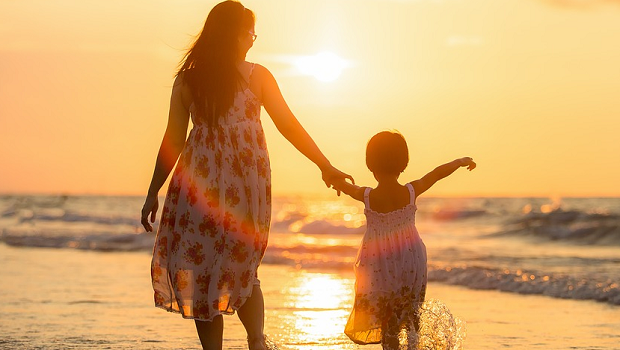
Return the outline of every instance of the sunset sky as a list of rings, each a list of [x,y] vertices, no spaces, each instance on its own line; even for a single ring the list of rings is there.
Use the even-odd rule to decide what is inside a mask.
[[[472,156],[480,166],[471,173],[462,170],[429,191],[434,196],[620,196],[620,1],[602,0],[249,0],[242,3],[256,12],[258,39],[246,58],[270,68],[279,83],[287,103],[335,167],[353,175],[359,184],[376,185],[364,162],[365,143],[374,134],[385,129],[401,131],[409,143],[411,161],[401,180],[415,180],[436,166],[462,156]],[[216,1],[176,0],[1,0],[0,5],[0,193],[146,194],[166,122],[171,85],[177,64]],[[329,194],[316,167],[296,151],[276,130],[267,113],[262,113],[271,159],[274,194]],[[343,59],[342,74],[327,82],[301,71],[298,63],[323,51]]]

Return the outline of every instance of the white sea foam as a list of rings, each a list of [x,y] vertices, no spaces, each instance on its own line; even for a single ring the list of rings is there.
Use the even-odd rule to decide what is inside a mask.
[[[599,276],[578,277],[564,274],[545,274],[544,272],[515,270],[504,269],[504,270],[475,267],[443,267],[429,270],[429,280],[448,284],[465,286],[474,289],[494,290],[524,294],[536,294],[565,299],[588,300],[594,300],[620,306],[620,287],[618,280]]]

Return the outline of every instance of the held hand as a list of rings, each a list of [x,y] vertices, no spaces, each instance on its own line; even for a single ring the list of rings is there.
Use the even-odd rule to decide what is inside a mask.
[[[461,164],[460,166],[464,167],[466,166],[469,171],[470,171],[476,168],[477,164],[473,161],[473,158],[469,157],[465,157],[460,159]]]
[[[157,195],[152,195],[148,194],[141,212],[141,223],[147,232],[152,232],[153,228],[151,224],[155,222],[156,215],[158,208],[158,199]],[[150,223],[148,218],[150,214]]]
[[[332,184],[331,188],[332,188],[337,191],[338,195],[341,192],[345,192],[344,189],[344,188],[347,184],[346,180],[343,178],[339,179],[335,179]]]
[[[322,178],[328,188],[333,186],[332,185],[336,182],[340,180],[344,181],[346,179],[350,179],[352,183],[355,183],[352,176],[342,172],[334,167],[330,165],[330,166],[322,171]],[[340,194],[340,190],[336,189],[338,197]]]

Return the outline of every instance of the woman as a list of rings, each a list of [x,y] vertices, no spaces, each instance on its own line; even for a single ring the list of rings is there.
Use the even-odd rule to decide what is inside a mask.
[[[181,314],[185,318],[194,319],[203,349],[222,349],[223,314],[233,314],[236,310],[247,332],[249,349],[267,349],[263,332],[264,306],[257,271],[267,245],[271,208],[271,193],[269,160],[263,131],[259,117],[261,104],[265,107],[277,128],[298,150],[318,166],[328,187],[337,180],[351,177],[334,168],[322,153],[291,112],[281,94],[275,79],[265,67],[244,60],[256,37],[254,30],[254,13],[235,1],[225,1],[215,6],[208,16],[204,28],[186,55],[173,85],[168,124],[159,152],[154,173],[142,212],[142,223],[147,231],[153,231],[150,222],[154,222],[158,206],[157,194],[178,159],[168,190],[155,243],[151,269],[156,306]],[[194,126],[185,140],[190,115]]]

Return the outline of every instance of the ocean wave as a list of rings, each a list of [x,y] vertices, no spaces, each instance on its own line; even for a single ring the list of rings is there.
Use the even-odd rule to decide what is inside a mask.
[[[20,196],[10,197],[0,197],[0,219],[18,224],[25,223],[53,222],[57,224],[86,223],[108,225],[128,225],[139,226],[139,203],[132,197],[106,197],[78,196],[74,197],[62,196]]]
[[[430,268],[428,274],[429,280],[448,284],[464,286],[472,289],[495,290],[514,293],[542,295],[557,298],[583,300],[594,300],[620,306],[620,282],[609,279],[594,280],[591,276],[587,279],[563,274],[546,274],[535,271],[512,270],[504,270],[475,267],[444,267],[442,268]]]
[[[44,248],[60,248],[99,251],[149,251],[153,249],[154,235],[150,233],[130,233],[122,234],[110,232],[97,232],[79,235],[74,233],[69,233],[62,231],[47,230],[44,232],[37,230],[18,230],[4,229],[0,235],[0,240],[9,246]]]
[[[357,227],[349,227],[344,225],[336,224],[326,221],[321,220],[317,220],[303,225],[298,231],[307,234],[328,234],[332,235],[349,234],[355,234],[364,233],[365,229],[365,226]]]
[[[0,241],[8,245],[22,247],[55,248],[101,251],[152,251],[154,242],[155,233],[123,233],[108,231],[99,231],[95,232],[74,230],[75,231],[64,230],[19,227],[3,229],[0,233]],[[268,247],[263,261],[267,263],[294,266],[302,266],[306,268],[323,268],[332,269],[351,268],[357,251],[357,247],[337,244],[308,244],[280,245],[276,242],[271,242]]]
[[[537,265],[544,270],[508,269],[500,269],[480,266],[454,267],[459,261],[454,261],[442,267],[430,265],[428,275],[430,281],[463,286],[474,289],[496,290],[506,292],[541,295],[552,297],[585,300],[594,300],[620,306],[620,281],[615,277],[609,277],[613,267],[608,274],[588,274],[586,278],[575,275],[544,272],[546,262],[542,261]],[[88,234],[49,230],[43,231],[33,228],[28,230],[22,229],[4,229],[0,234],[0,240],[8,245],[19,247],[35,247],[84,250],[107,252],[116,252],[137,251],[152,252],[155,235],[151,233],[124,233],[100,231]],[[331,245],[321,242],[314,244],[295,244],[287,245],[282,242],[273,241],[268,247],[262,263],[288,266],[304,269],[331,270],[352,270],[358,247],[339,243]],[[615,266],[620,262],[619,258],[580,258],[579,265],[590,266]],[[562,258],[567,261],[553,261],[563,266],[575,266],[575,258]],[[512,266],[521,266],[525,263],[519,259],[512,261]],[[489,256],[492,262],[496,263],[502,256]],[[543,259],[561,259],[556,256]]]
[[[486,210],[478,209],[461,209],[457,210],[445,208],[441,208],[430,213],[430,217],[434,220],[439,221],[451,221],[472,218],[480,217],[489,214]]]
[[[547,213],[528,213],[517,219],[510,221],[505,225],[505,229],[499,232],[489,235],[489,237],[506,236],[529,236],[548,240],[572,242],[580,244],[595,245],[620,245],[620,215],[615,214],[595,213],[589,213],[575,210],[565,211],[560,209],[556,209]]]
[[[289,218],[272,222],[271,227],[271,232],[279,232],[283,233],[288,232],[318,235],[333,235],[337,236],[343,234],[363,234],[365,230],[365,226],[353,227],[327,220],[303,220],[299,218]]]
[[[291,246],[281,246],[273,245],[269,246],[263,259],[263,263],[290,266],[307,269],[321,269],[348,270],[352,269],[358,248],[344,245],[328,245],[324,246],[308,245],[300,245]]]
[[[88,223],[110,225],[126,225],[139,226],[140,222],[137,214],[130,216],[108,215],[97,215],[66,211],[58,208],[52,209],[35,211],[24,209],[17,211],[11,211],[7,213],[3,213],[2,217],[15,217],[20,223],[33,222],[49,222],[74,223]]]

